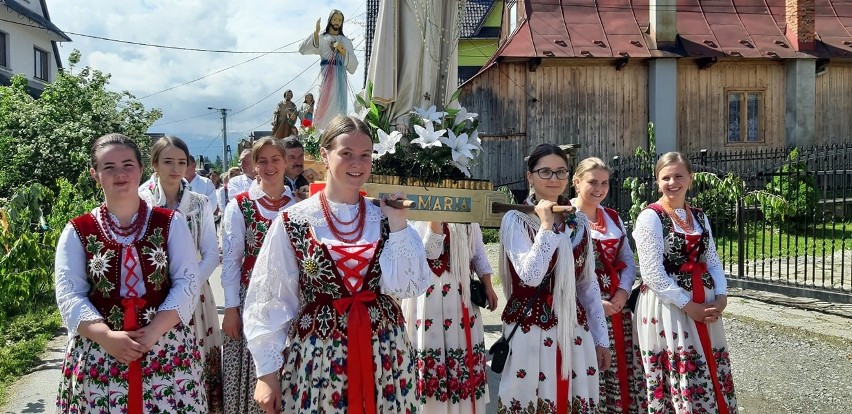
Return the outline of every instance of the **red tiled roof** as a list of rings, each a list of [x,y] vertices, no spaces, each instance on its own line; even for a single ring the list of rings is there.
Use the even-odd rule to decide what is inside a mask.
[[[785,36],[785,0],[678,0],[676,21],[679,40],[676,50],[670,50],[678,55],[688,57],[792,58],[804,56],[852,58],[852,0],[816,0],[816,14],[817,50],[803,54],[793,49]],[[649,23],[648,0],[527,0],[529,12],[527,18],[501,47],[495,57],[525,58],[538,57],[649,57],[657,53],[646,41],[646,34]]]

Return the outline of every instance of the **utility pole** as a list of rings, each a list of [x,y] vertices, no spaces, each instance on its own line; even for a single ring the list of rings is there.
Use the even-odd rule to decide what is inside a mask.
[[[216,110],[220,111],[222,122],[223,149],[222,168],[222,174],[226,173],[228,169],[228,164],[227,147],[228,149],[227,140],[227,113],[231,109],[224,108],[220,108],[208,107],[208,110]]]

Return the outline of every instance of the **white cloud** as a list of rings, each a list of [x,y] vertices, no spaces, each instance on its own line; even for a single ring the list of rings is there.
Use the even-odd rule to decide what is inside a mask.
[[[206,1],[148,0],[108,1],[47,0],[51,19],[60,29],[70,32],[143,43],[210,49],[268,51],[290,44],[282,50],[297,51],[299,45],[313,30],[317,18],[323,18],[323,26],[332,8],[341,9],[346,16],[344,31],[357,47],[359,62],[364,65],[363,23],[366,19],[366,0],[279,1],[259,0],[248,2],[237,0]],[[270,54],[192,83],[142,99],[147,108],[161,108],[164,117],[150,130],[180,136],[188,142],[193,153],[214,156],[221,153],[221,120],[215,110],[210,115],[171,124],[166,123],[207,113],[207,107],[224,107],[236,112],[253,104],[258,104],[228,118],[229,143],[234,150],[236,142],[254,129],[268,130],[272,112],[286,89],[293,89],[296,103],[308,90],[317,95],[318,65],[312,65],[318,57],[279,53]],[[69,34],[73,41],[59,46],[64,65],[72,49],[79,49],[82,54],[81,67],[87,65],[112,75],[110,89],[126,90],[140,98],[192,80],[258,56],[251,54],[229,54],[180,51],[110,42]],[[357,92],[363,83],[363,65],[349,78],[352,89]],[[262,99],[289,82],[287,86],[258,103]]]

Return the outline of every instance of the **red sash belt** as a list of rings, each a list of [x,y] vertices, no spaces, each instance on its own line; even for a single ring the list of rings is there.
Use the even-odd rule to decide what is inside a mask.
[[[621,400],[621,411],[628,414],[631,404],[631,400],[628,385],[627,351],[625,341],[624,322],[625,314],[620,311],[610,316],[613,332],[613,344],[615,352],[617,368],[617,375]],[[614,264],[604,259],[605,260],[601,260],[604,272],[610,277],[610,287],[609,291],[610,301],[618,289],[620,282],[619,271],[626,269],[626,264],[621,260],[616,260]]]
[[[349,314],[347,325],[348,353],[347,361],[348,393],[348,412],[357,413],[376,414],[375,380],[374,375],[371,337],[372,339],[371,322],[364,302],[374,301],[378,296],[372,291],[361,291],[351,296],[335,300],[333,306],[340,315]]]
[[[569,393],[570,389],[570,379],[572,375],[569,371],[563,378],[562,367],[562,349],[557,345],[557,402],[556,400],[557,408],[557,414],[567,414],[571,412],[571,401]],[[570,345],[568,345],[569,348],[567,352],[571,352]]]
[[[716,360],[711,346],[708,328],[703,321],[695,321],[696,328],[698,333],[701,346],[707,362],[707,366],[712,381],[718,407],[720,414],[729,414],[728,407],[723,395],[718,375]],[[700,261],[694,262],[690,261],[685,263],[681,266],[680,271],[690,273],[692,284],[692,300],[697,303],[702,304],[706,301],[703,282],[703,276],[707,271],[706,263]]]
[[[141,358],[131,362],[129,365],[128,380],[128,414],[142,414],[142,379]],[[123,329],[126,331],[134,331],[140,328],[138,322],[138,312],[145,304],[145,300],[139,297],[126,297],[121,300],[124,310]]]
[[[462,304],[463,318],[463,323],[465,331],[465,336],[468,353],[465,359],[466,364],[471,379],[475,378],[474,353],[474,349],[472,341],[471,328],[471,322],[469,309],[466,305]],[[476,414],[476,391],[471,387],[471,395],[473,411],[473,414]]]

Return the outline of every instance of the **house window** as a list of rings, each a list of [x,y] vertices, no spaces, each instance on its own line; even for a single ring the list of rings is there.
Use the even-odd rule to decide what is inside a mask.
[[[727,143],[755,143],[764,142],[762,122],[763,102],[763,91],[741,91],[729,90],[727,93],[727,128]]]
[[[48,53],[45,51],[38,48],[34,48],[34,78],[44,81],[48,81],[49,72],[49,68]]]
[[[8,61],[8,34],[4,32],[0,32],[0,66],[7,67],[9,66]]]

